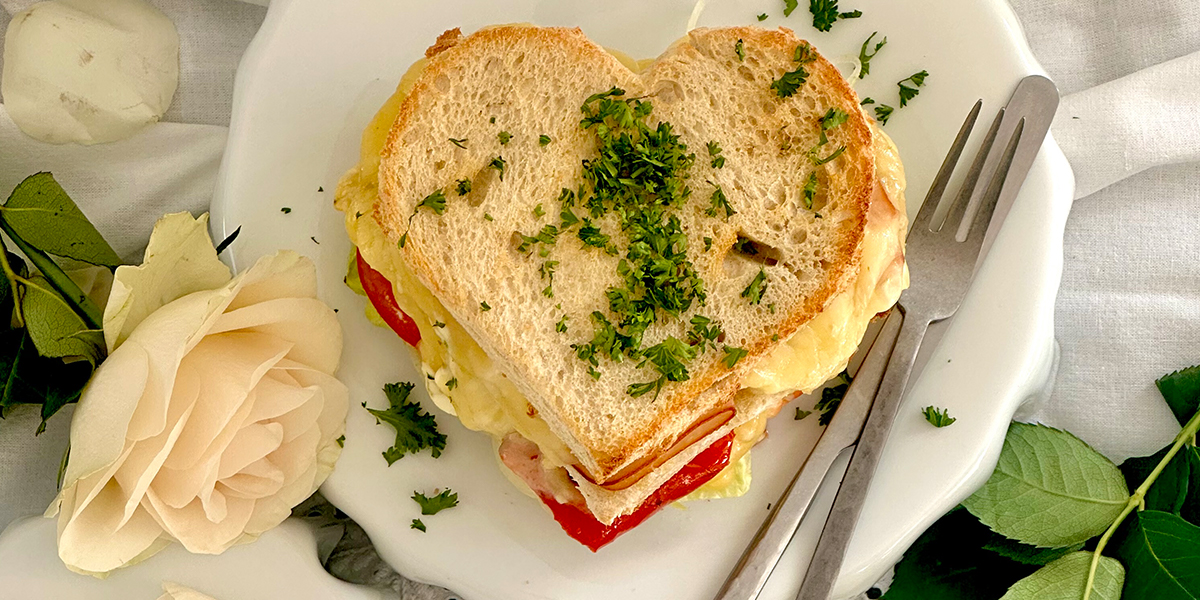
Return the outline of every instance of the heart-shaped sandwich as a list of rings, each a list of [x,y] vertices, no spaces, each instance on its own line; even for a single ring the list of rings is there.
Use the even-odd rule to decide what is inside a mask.
[[[815,389],[844,368],[873,314],[890,307],[908,281],[903,259],[903,175],[893,146],[860,110],[856,95],[834,66],[786,29],[696,29],[643,67],[591,43],[578,29],[499,26],[462,37],[456,29],[444,34],[408,75],[364,136],[363,161],[339,185],[338,203],[367,269],[390,280],[399,318],[412,332],[435,400],[469,426],[500,438],[500,458],[551,510],[569,533],[595,550],[666,503],[699,489],[710,497],[745,492],[748,447],[763,437],[766,419],[797,394]]]

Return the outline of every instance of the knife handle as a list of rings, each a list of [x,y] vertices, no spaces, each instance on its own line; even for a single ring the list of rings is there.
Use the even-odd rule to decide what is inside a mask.
[[[880,384],[901,325],[902,315],[893,309],[888,315],[866,354],[840,406],[814,448],[748,546],[719,593],[713,600],[753,600],[757,598],[802,521],[816,493],[832,465],[845,449],[851,447],[858,438]]]
[[[871,481],[879,464],[889,434],[896,417],[910,373],[930,319],[906,315],[873,406],[840,486],[796,600],[828,600],[838,576],[867,496]]]

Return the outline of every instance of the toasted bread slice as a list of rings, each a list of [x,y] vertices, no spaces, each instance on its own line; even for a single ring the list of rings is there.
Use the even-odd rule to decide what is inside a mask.
[[[871,130],[854,93],[832,65],[813,51],[806,83],[792,96],[781,99],[770,83],[796,68],[795,51],[803,43],[789,31],[742,28],[693,30],[639,75],[575,29],[500,26],[459,39],[452,35],[440,38],[421,77],[403,103],[382,156],[376,217],[392,241],[404,240],[402,254],[409,267],[476,340],[580,461],[575,476],[599,485],[670,448],[694,426],[732,404],[742,374],[825,306],[855,274],[874,171]],[[561,236],[546,258],[519,251],[514,240],[558,220],[560,190],[580,187],[583,160],[596,156],[596,133],[580,127],[580,108],[588,97],[616,86],[653,103],[652,121],[668,121],[697,159],[687,176],[692,198],[677,214],[687,237],[687,255],[706,285],[707,301],[677,318],[662,315],[646,333],[645,347],[671,336],[684,340],[693,313],[712,317],[724,329],[723,345],[747,349],[749,355],[730,370],[718,350],[706,352],[688,364],[689,379],[666,385],[659,394],[630,397],[627,386],[653,379],[656,373],[632,360],[600,362],[598,380],[571,347],[592,339],[591,313],[609,313],[605,289],[622,285],[615,257],[584,246],[573,233]],[[822,157],[844,146],[838,157],[817,166],[808,154],[821,136],[820,119],[832,107],[848,114],[846,122],[828,131]],[[718,184],[736,213],[728,218],[707,216],[708,196]],[[742,294],[762,269],[769,283],[760,303],[752,303]],[[444,213],[416,209],[423,199],[440,189],[447,197]],[[544,295],[543,260],[558,261],[551,298]],[[723,148],[724,167],[712,167],[705,149],[709,141]],[[802,188],[814,171],[819,184],[810,209]],[[602,224],[623,253],[626,243],[611,220]],[[456,181],[470,179],[471,192],[457,195]],[[505,170],[488,167],[496,157],[503,157]],[[555,330],[566,316],[567,332]]]

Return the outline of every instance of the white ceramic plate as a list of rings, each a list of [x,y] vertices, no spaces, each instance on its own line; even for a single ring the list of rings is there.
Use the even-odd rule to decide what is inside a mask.
[[[162,594],[164,582],[179,584],[219,600],[259,600],[270,599],[307,600],[383,600],[384,596],[374,590],[340,581],[325,572],[317,558],[316,541],[310,528],[302,522],[290,519],[252,544],[237,546],[218,556],[191,555],[179,545],[174,545],[138,565],[114,572],[104,580],[71,572],[58,559],[56,545],[56,520],[34,517],[13,522],[0,536],[0,597],[33,600],[155,600]]]
[[[580,26],[593,40],[639,57],[653,57],[684,33],[694,0],[578,2],[555,0],[462,0],[458,1],[342,0],[335,7],[319,0],[275,0],[239,71],[229,143],[213,208],[218,236],[243,227],[232,253],[238,267],[281,247],[296,249],[318,261],[323,297],[341,311],[347,344],[341,374],[356,402],[382,403],[382,383],[420,378],[401,340],[363,319],[363,301],[341,285],[350,248],[331,195],[340,174],[356,161],[359,132],[407,68],[443,30],[458,26],[467,33],[487,24],[511,22]],[[379,453],[391,443],[391,431],[357,408],[350,413],[344,455],[323,492],[368,531],[384,558],[409,577],[450,587],[469,600],[532,598],[584,599],[707,598],[714,593],[819,433],[812,418],[796,423],[785,415],[770,424],[770,438],[753,451],[754,484],[749,494],[737,499],[692,503],[684,510],[669,508],[594,555],[567,537],[538,503],[518,493],[500,474],[490,440],[437,413],[450,440],[443,457],[411,456],[388,468]],[[905,401],[837,588],[842,597],[864,590],[881,576],[925,527],[982,483],[993,468],[1008,421],[1020,403],[1045,385],[1052,360],[1053,306],[1060,275],[1062,233],[1073,190],[1073,174],[1052,140],[1047,141],[958,317]],[[900,148],[908,173],[910,214],[914,213],[970,105],[983,97],[986,123],[1024,75],[1041,72],[1024,42],[1018,23],[1003,0],[843,0],[844,8],[862,9],[863,18],[839,22],[830,34],[813,31],[803,6],[785,20],[778,0],[743,2],[709,0],[699,18],[699,25],[754,24],[758,12],[772,15],[762,26],[790,26],[828,56],[856,56],[862,40],[877,29],[889,42],[872,64],[871,75],[857,84],[860,94],[895,105],[898,80],[924,68],[931,73],[919,97],[893,117],[887,128]],[[768,588],[766,598],[791,598],[798,585],[834,491],[827,485],[817,499],[814,516],[802,528]],[[418,509],[410,494],[447,487],[460,493],[460,507],[426,519],[427,534],[408,528]],[[924,423],[918,408],[930,404],[946,407],[959,421],[945,430]]]

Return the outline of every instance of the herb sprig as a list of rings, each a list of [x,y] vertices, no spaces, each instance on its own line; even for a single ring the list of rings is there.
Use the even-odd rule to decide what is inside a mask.
[[[368,408],[364,401],[363,407],[376,418],[377,423],[390,425],[396,432],[395,443],[382,453],[389,466],[405,456],[429,448],[433,458],[439,458],[446,445],[447,437],[439,431],[434,415],[423,411],[419,402],[408,400],[415,385],[407,382],[385,384],[383,391],[389,403],[389,408],[380,410]]]

